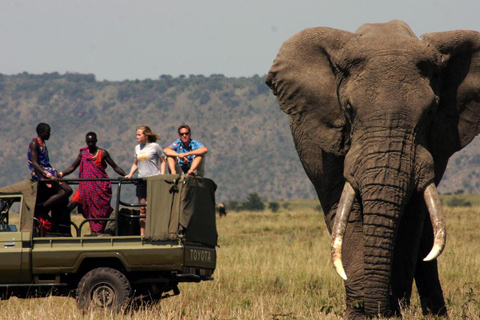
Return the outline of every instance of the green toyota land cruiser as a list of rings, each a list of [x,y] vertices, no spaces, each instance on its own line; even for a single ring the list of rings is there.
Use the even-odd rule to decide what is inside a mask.
[[[113,215],[108,219],[107,228],[110,233],[99,237],[82,236],[82,230],[87,220],[78,225],[72,222],[73,237],[53,235],[43,232],[42,225],[35,216],[37,181],[28,180],[0,188],[0,295],[4,300],[13,295],[25,298],[43,293],[74,296],[83,311],[91,307],[110,308],[118,312],[134,301],[146,298],[159,299],[180,293],[177,286],[179,282],[196,282],[212,280],[216,264],[217,233],[215,219],[215,184],[211,179],[182,175],[161,175],[147,178],[147,211],[145,236],[137,235],[131,226],[137,226],[140,216],[135,208],[136,204],[129,204],[121,201],[121,187],[133,181],[129,179],[111,179],[113,185],[118,186]]]

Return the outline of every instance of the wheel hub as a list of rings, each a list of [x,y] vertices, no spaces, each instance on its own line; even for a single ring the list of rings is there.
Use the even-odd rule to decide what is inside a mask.
[[[95,286],[92,291],[92,301],[96,306],[104,308],[107,308],[112,306],[115,300],[116,295],[115,292],[114,288],[108,283],[103,282],[105,283],[100,283]]]

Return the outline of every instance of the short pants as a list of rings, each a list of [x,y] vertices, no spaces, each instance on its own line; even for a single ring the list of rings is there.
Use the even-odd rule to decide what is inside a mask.
[[[138,181],[136,187],[136,194],[137,198],[142,199],[146,199],[147,195],[147,192],[146,181],[141,180],[143,181]]]

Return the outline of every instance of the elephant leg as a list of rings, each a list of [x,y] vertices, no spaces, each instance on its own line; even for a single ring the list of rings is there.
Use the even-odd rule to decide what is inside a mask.
[[[364,246],[363,227],[360,204],[356,201],[353,207],[345,233],[344,243],[348,244],[342,248],[342,258],[347,276],[347,280],[345,281],[346,299],[346,304],[347,306],[345,318],[348,319],[365,319],[364,302],[364,286],[365,282],[364,265]]]
[[[342,249],[342,259],[344,268],[347,275],[347,279],[344,284],[346,292],[346,306],[345,319],[354,320],[361,320],[365,319],[364,302],[364,284],[365,280],[364,269],[364,248],[363,225],[361,210],[361,206],[358,201],[355,201],[352,209],[346,229],[344,239],[344,245]],[[326,216],[326,223],[330,233],[333,228],[334,220],[337,208],[337,204],[335,204]]]
[[[361,320],[365,319],[364,304],[364,247],[362,211],[360,203],[356,200],[353,205],[345,233],[344,240],[344,245],[342,249],[342,259],[348,279],[345,283],[347,308],[345,315],[345,319],[357,319]],[[345,182],[343,175],[343,157],[339,157],[322,151],[321,156],[313,155],[317,161],[321,160],[321,170],[323,174],[317,176],[317,181],[312,176],[310,177],[315,186],[325,214],[325,220],[329,233],[331,234],[333,227],[339,200],[341,196]],[[307,173],[312,172],[306,169]],[[317,165],[314,169],[318,169]]]
[[[431,223],[429,217],[427,216],[424,226],[416,270],[415,273],[415,282],[419,293],[423,315],[447,316],[447,311],[438,273],[438,265],[436,259],[427,263],[422,259],[428,254],[432,247],[433,241],[433,232]]]

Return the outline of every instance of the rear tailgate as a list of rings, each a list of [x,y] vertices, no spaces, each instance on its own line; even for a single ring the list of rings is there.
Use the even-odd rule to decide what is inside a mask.
[[[215,247],[186,243],[184,249],[185,247],[185,256],[184,267],[182,271],[185,276],[190,275],[194,275],[201,278],[198,280],[214,280],[211,277],[215,269],[216,265],[216,251]]]
[[[198,267],[211,269],[215,269],[216,265],[216,252],[215,247],[204,246],[191,244],[185,244],[185,258],[184,265],[190,267]]]

